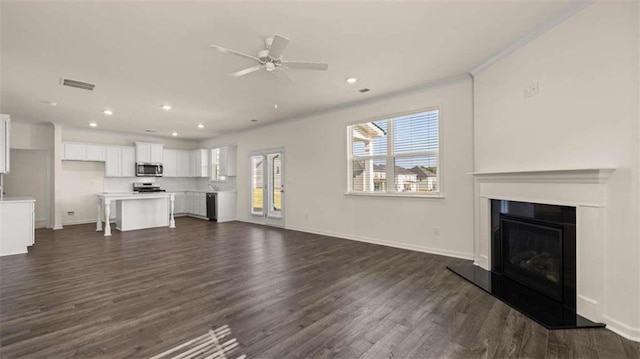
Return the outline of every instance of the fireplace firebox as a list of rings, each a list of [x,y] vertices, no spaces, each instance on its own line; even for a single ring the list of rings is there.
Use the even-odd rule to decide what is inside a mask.
[[[571,309],[576,310],[576,211],[574,207],[499,200],[491,200],[492,241],[492,271],[546,296]]]
[[[576,303],[577,299],[576,282],[576,207],[491,199],[491,272],[474,265],[449,266],[450,270],[471,282],[549,329],[562,329],[604,327],[603,323],[595,323],[577,314]]]

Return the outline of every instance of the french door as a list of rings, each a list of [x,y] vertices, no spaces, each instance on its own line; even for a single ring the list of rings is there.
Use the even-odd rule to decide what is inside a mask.
[[[259,221],[269,225],[284,227],[284,150],[272,150],[252,154],[250,158],[251,198],[251,215]]]

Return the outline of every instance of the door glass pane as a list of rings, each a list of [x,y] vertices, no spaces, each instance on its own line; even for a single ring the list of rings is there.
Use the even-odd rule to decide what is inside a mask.
[[[251,156],[251,171],[252,199],[252,214],[263,214],[263,181],[264,163],[263,156]]]
[[[267,155],[269,163],[269,172],[270,178],[269,185],[270,189],[268,198],[269,202],[269,209],[268,214],[272,216],[280,217],[282,209],[282,180],[281,155],[277,153]]]

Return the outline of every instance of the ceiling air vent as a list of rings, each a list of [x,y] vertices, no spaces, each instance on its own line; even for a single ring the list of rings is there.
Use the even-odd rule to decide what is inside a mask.
[[[358,90],[360,93],[365,93],[371,91],[369,88],[365,88]]]
[[[67,79],[63,79],[62,81],[62,85],[77,88],[86,90],[93,91],[95,85],[90,83],[82,82],[74,80]]]

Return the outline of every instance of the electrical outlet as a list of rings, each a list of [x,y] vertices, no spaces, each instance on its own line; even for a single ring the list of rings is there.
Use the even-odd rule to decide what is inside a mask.
[[[529,90],[530,96],[535,96],[539,94],[539,86],[537,82],[535,83],[534,83],[529,86]]]
[[[537,96],[539,93],[539,86],[537,82],[536,82],[527,86],[523,91],[523,98],[526,99],[533,96]]]

